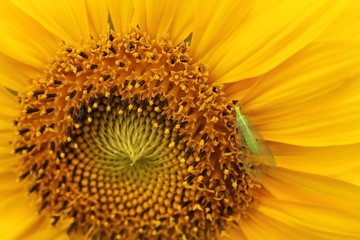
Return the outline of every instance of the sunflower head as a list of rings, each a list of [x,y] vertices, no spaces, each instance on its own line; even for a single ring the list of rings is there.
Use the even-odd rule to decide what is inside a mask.
[[[3,0],[1,5],[0,30],[3,36],[0,40],[0,213],[1,239],[61,239],[192,240],[273,239],[360,239],[360,201],[358,148],[360,132],[359,123],[360,58],[359,17],[360,2],[355,0],[281,1],[207,1],[158,0],[56,1]],[[268,166],[275,166],[275,158],[279,167],[275,171]],[[16,178],[22,183],[14,184]]]
[[[228,225],[236,222],[251,204],[250,184],[241,164],[240,151],[237,145],[234,111],[235,102],[228,102],[220,86],[209,82],[206,64],[193,61],[188,51],[188,41],[176,46],[165,36],[154,40],[137,28],[133,28],[126,35],[111,31],[95,40],[71,45],[65,44],[47,67],[42,77],[33,80],[29,90],[20,96],[21,115],[16,122],[17,138],[13,151],[20,155],[20,180],[25,180],[30,192],[35,193],[39,203],[39,211],[50,216],[54,226],[59,221],[73,219],[69,231],[79,231],[96,239],[141,239],[145,237],[191,239],[216,239]]]

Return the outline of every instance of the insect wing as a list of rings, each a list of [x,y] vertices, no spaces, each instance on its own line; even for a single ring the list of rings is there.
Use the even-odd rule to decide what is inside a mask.
[[[276,163],[274,158],[266,142],[262,139],[260,135],[253,126],[249,123],[249,129],[250,129],[253,136],[256,140],[258,148],[258,153],[260,154],[256,154],[250,151],[249,155],[244,159],[243,164],[245,169],[247,173],[252,179],[256,181],[260,181],[264,176],[266,172],[266,168],[269,167],[275,168],[276,167]]]
[[[259,153],[257,161],[262,164],[270,167],[274,168],[276,167],[276,163],[273,155],[270,149],[269,148],[267,143],[260,135],[252,126],[250,126],[252,129],[253,134],[257,142],[259,150]]]
[[[252,179],[256,181],[260,181],[263,177],[265,175],[267,166],[276,167],[275,160],[271,152],[266,143],[250,122],[245,116],[241,114],[240,110],[238,107],[235,109],[238,123],[239,137],[241,134],[241,141],[246,144],[249,148],[249,153],[245,155],[245,148],[243,151],[242,161],[244,168],[247,173]]]
[[[266,166],[256,161],[258,160],[253,158],[255,155],[256,159],[258,157],[260,157],[253,154],[249,155],[251,156],[247,156],[242,160],[243,166],[246,172],[250,178],[256,181],[261,181],[264,176],[266,172]]]

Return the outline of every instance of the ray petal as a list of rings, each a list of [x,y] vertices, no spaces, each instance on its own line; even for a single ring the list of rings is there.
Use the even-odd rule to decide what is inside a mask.
[[[108,15],[109,15],[107,2],[105,1],[92,0],[88,0],[86,1],[85,1],[88,19],[88,23],[90,30],[91,35],[95,38],[97,38],[97,36],[108,28]]]
[[[280,167],[274,170],[270,169],[267,174],[262,183],[266,190],[272,194],[276,199],[281,200],[299,203],[320,204],[326,204],[339,207],[348,208],[359,207],[358,203],[360,202],[360,187],[353,184],[330,177],[285,169]]]
[[[209,64],[211,78],[218,83],[233,82],[252,77],[259,76],[272,69],[290,57],[312,41],[339,16],[348,1],[311,1],[297,1],[285,0],[269,5],[262,1],[258,1],[241,25],[224,41],[220,41],[218,44],[210,39],[207,40],[213,42],[213,53],[203,60]],[[224,24],[223,28],[219,27],[221,33],[226,26]],[[264,4],[267,8],[263,8]]]
[[[4,61],[6,66],[2,65],[2,72],[8,72],[12,71],[17,72],[21,69],[25,73],[31,70],[31,72],[40,72],[42,67],[48,62],[51,56],[53,56],[58,48],[59,40],[39,23],[20,9],[7,1],[2,2],[2,7],[0,17],[0,30],[4,37],[0,38],[0,60],[3,65]],[[22,82],[22,79],[14,79],[11,81],[18,81]],[[7,60],[11,63],[6,64]],[[17,68],[20,66],[24,66],[22,68]]]
[[[76,42],[82,40],[86,40],[90,39],[90,27],[88,22],[87,9],[84,1],[80,0],[71,1],[67,0],[61,1],[52,1],[50,5],[46,0],[31,1],[15,0],[12,2],[39,23],[50,32],[66,42]]]
[[[192,31],[193,18],[195,10],[200,6],[200,1],[183,1],[179,0],[173,1],[159,0],[147,0],[145,5],[142,1],[134,1],[135,10],[134,14],[133,25],[139,25],[139,28],[149,33],[154,38],[163,36],[169,34],[170,39],[177,44],[185,39]]]
[[[251,90],[245,96],[238,96],[235,92],[231,98],[242,97],[243,112],[255,125],[265,139],[273,141],[305,146],[319,146],[342,145],[360,142],[360,128],[354,128],[360,121],[360,80],[360,71],[359,67],[360,61],[360,40],[340,40],[336,41],[315,42],[310,45],[272,71],[264,75]]]
[[[298,203],[267,199],[264,199],[259,206],[258,211],[271,218],[276,219],[281,222],[288,225],[288,228],[300,228],[310,233],[313,236],[305,239],[354,239],[352,240],[359,239],[360,235],[360,230],[358,226],[360,215],[359,208],[334,207],[334,206],[312,204]]]

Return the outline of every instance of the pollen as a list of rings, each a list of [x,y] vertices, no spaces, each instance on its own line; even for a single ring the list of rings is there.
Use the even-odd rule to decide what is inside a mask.
[[[234,114],[234,104],[226,98],[220,87],[210,82],[206,66],[199,62],[193,62],[185,43],[175,45],[167,38],[152,39],[138,29],[133,29],[126,34],[120,34],[112,31],[88,42],[71,45],[65,44],[46,68],[43,76],[32,80],[31,91],[20,96],[20,116],[17,120],[14,152],[20,156],[19,179],[24,183],[39,205],[39,212],[48,216],[54,226],[72,218],[72,223],[68,230],[69,235],[76,232],[93,239],[219,239],[223,230],[235,223],[252,204],[251,181],[245,174],[241,162],[241,150],[233,140],[237,133],[233,127],[236,121]]]

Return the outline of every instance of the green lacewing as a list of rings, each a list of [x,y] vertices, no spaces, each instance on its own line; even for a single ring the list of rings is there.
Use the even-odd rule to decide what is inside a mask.
[[[245,143],[248,147],[251,153],[248,155],[243,154],[242,159],[243,166],[246,172],[253,180],[258,181],[262,179],[265,174],[267,166],[276,167],[275,159],[272,154],[265,141],[261,137],[249,121],[246,116],[241,113],[240,108],[236,106],[235,108],[236,118],[237,123],[239,132],[241,136],[241,141]],[[243,153],[245,150],[243,147]]]

